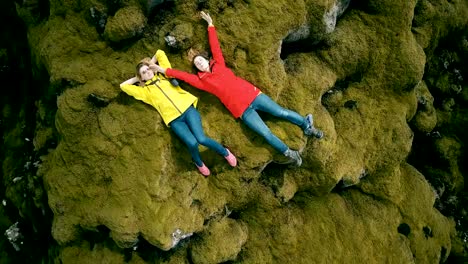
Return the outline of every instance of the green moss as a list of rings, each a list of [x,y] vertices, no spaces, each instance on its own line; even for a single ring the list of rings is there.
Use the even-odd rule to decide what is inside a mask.
[[[258,1],[207,1],[203,9],[212,14],[227,64],[238,75],[252,82],[281,105],[304,115],[312,112],[316,126],[325,132],[325,139],[306,138],[299,127],[266,115],[266,123],[276,135],[294,149],[301,149],[304,162],[300,169],[285,168],[281,173],[265,177],[280,177],[272,188],[260,180],[261,173],[270,162],[280,156],[259,136],[231,116],[218,99],[186,84],[181,86],[200,98],[199,108],[206,134],[230,148],[239,160],[238,168],[230,168],[222,157],[203,147],[201,156],[213,173],[206,179],[199,175],[185,146],[163,123],[154,109],[119,92],[119,83],[133,76],[135,64],[142,58],[152,56],[157,48],[165,49],[174,68],[191,71],[188,49],[208,49],[205,23],[198,18],[198,1],[175,1],[174,14],[158,17],[144,17],[139,5],[129,1],[107,22],[105,38],[115,43],[106,42],[86,20],[85,8],[98,3],[87,1],[76,3],[57,1],[51,3],[51,17],[43,23],[28,29],[35,65],[44,66],[50,77],[50,94],[60,93],[55,123],[59,136],[59,145],[46,159],[41,171],[54,217],[53,236],[61,244],[81,242],[81,230],[92,230],[103,225],[109,228],[111,238],[121,247],[130,247],[140,235],[151,244],[163,250],[169,250],[173,245],[172,235],[178,229],[185,233],[199,233],[198,240],[193,243],[193,262],[236,260],[243,263],[303,262],[311,259],[330,262],[412,262],[431,263],[438,263],[442,246],[449,252],[453,223],[433,209],[434,199],[433,192],[420,174],[404,163],[412,146],[413,134],[407,122],[413,117],[420,131],[430,131],[433,127],[434,113],[416,111],[417,95],[428,95],[426,90],[414,91],[423,75],[426,58],[423,48],[433,46],[433,41],[455,23],[444,21],[439,6],[419,12],[427,16],[416,18],[417,28],[411,28],[416,1],[371,1],[350,10],[339,20],[335,31],[325,37],[321,27],[323,13],[331,4],[327,1],[272,2]],[[311,25],[312,38],[325,39],[325,43],[301,54],[291,54],[283,60],[280,56],[281,43],[288,34],[307,23]],[[104,246],[90,252],[85,245],[64,249],[60,255],[63,260],[99,261],[107,257],[119,264],[123,257]],[[100,109],[86,100],[91,92],[107,99],[110,104]],[[183,40],[180,47],[169,49],[163,38],[171,32]],[[186,248],[176,248],[167,262],[175,263],[187,259]],[[357,186],[350,190],[331,192],[340,180]],[[398,226],[405,222],[412,230],[408,237],[398,234]],[[441,152],[451,156],[453,143],[440,145]],[[424,27],[434,18],[439,23],[433,32]],[[234,210],[236,221],[223,218],[228,210]],[[450,14],[463,14],[466,10],[461,2],[455,2],[461,10]],[[433,237],[426,239],[425,226],[431,227]]]
[[[466,18],[468,14],[468,2],[459,0],[448,2],[432,1],[424,0],[422,1],[418,1],[414,13],[413,26],[412,30],[428,56],[430,57],[438,45],[440,40],[447,36],[451,32],[466,26]]]
[[[218,263],[236,259],[237,255],[246,241],[248,236],[246,227],[241,223],[239,223],[231,219],[225,218],[220,221],[213,223],[208,227],[208,231],[201,233],[202,240],[195,241],[192,245],[191,250],[191,256],[194,263]]]
[[[435,127],[437,123],[437,116],[436,111],[433,104],[434,99],[427,87],[426,83],[421,81],[421,84],[417,86],[416,90],[417,112],[413,118],[412,118],[411,122],[415,129],[420,132],[427,133],[431,132]]]
[[[118,10],[114,16],[108,19],[104,33],[104,34],[109,40],[113,42],[117,42],[136,37],[140,36],[142,34],[147,20],[140,8],[136,7],[130,6]]]
[[[397,178],[386,179],[389,175],[382,175],[381,180],[368,185],[378,197],[365,195],[356,190],[343,191],[342,193],[315,197],[299,193],[287,207],[268,208],[261,205],[242,214],[242,220],[246,221],[249,228],[249,238],[241,255],[242,262],[268,262],[272,260],[286,262],[315,259],[333,262],[358,262],[362,261],[378,263],[382,261],[410,262],[414,260],[430,263],[438,263],[438,258],[445,259],[447,255],[441,256],[439,251],[441,246],[449,250],[450,246],[450,234],[453,234],[453,224],[433,208],[434,198],[433,193],[426,181],[413,168],[403,165]],[[377,194],[375,189],[385,186],[384,182],[391,184],[399,182],[393,189],[393,193]],[[408,223],[411,228],[410,236],[406,237],[398,233],[397,228],[402,223]],[[427,226],[431,228],[431,237],[427,238],[423,230]],[[391,200],[383,200],[379,197],[384,197]],[[272,214],[276,216],[273,218],[267,216]]]

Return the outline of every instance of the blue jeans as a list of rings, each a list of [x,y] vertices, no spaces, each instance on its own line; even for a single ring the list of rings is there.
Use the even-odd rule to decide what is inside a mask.
[[[288,148],[288,146],[272,133],[268,127],[261,118],[257,112],[257,110],[268,113],[272,115],[286,120],[304,129],[307,124],[306,119],[297,113],[293,111],[284,108],[280,106],[269,97],[262,93],[256,97],[256,98],[244,112],[241,117],[241,118],[246,125],[253,130],[263,137],[272,147],[281,153],[284,153]]]
[[[193,159],[197,166],[201,166],[203,165],[198,148],[198,144],[203,145],[215,151],[224,157],[228,155],[227,150],[221,144],[210,138],[206,136],[203,131],[200,114],[192,105],[180,116],[176,120],[171,121],[169,125],[176,135],[186,144]]]

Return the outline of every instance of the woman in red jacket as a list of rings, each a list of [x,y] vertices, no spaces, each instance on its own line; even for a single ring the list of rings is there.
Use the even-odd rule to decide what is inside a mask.
[[[170,68],[166,69],[158,66],[156,70],[168,76],[182,80],[197,88],[213,94],[218,97],[235,118],[240,118],[246,125],[259,134],[275,149],[289,158],[294,162],[296,166],[300,166],[302,162],[299,152],[291,149],[277,137],[272,133],[258,114],[257,110],[268,113],[272,115],[286,120],[300,127],[306,136],[314,136],[319,139],[323,137],[323,132],[317,129],[313,125],[313,118],[311,114],[304,117],[293,111],[281,107],[269,97],[261,92],[258,88],[249,82],[235,75],[230,69],[226,67],[214,25],[211,18],[207,13],[201,12],[201,16],[208,24],[208,30],[209,42],[213,58],[211,61],[202,55],[195,56],[193,62],[200,72],[196,75]]]

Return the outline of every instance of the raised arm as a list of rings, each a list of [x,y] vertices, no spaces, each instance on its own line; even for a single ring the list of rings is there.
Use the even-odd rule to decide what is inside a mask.
[[[133,77],[121,83],[120,86],[121,88],[124,85],[130,84],[131,85],[137,82],[139,82],[139,80],[136,76],[134,77]]]
[[[150,63],[151,64],[155,64],[157,61],[157,51],[154,56],[151,58]]]
[[[156,53],[153,58],[157,59],[156,60],[162,68],[172,68],[170,63],[164,51],[158,49],[156,52]]]
[[[219,41],[217,36],[215,27],[214,27],[212,19],[209,14],[206,13],[202,11],[201,13],[201,17],[208,23],[208,35],[210,47],[213,57],[217,63],[221,63],[219,64],[225,65],[224,57],[223,56]]]
[[[146,89],[142,89],[141,87],[134,85],[133,84],[140,81],[137,77],[133,77],[121,83],[120,86],[121,90],[122,90],[129,95],[134,97],[138,100],[145,100],[147,96],[146,97],[147,93]]]

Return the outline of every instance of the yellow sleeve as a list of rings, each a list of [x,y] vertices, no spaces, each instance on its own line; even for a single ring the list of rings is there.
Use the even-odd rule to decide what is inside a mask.
[[[134,97],[135,99],[145,101],[147,97],[147,92],[145,88],[139,86],[128,84],[122,84],[124,85],[120,85],[121,90],[122,90],[129,95]]]
[[[164,51],[158,49],[155,55],[157,59],[157,61],[161,67],[167,69],[167,68],[171,68],[171,65]]]

